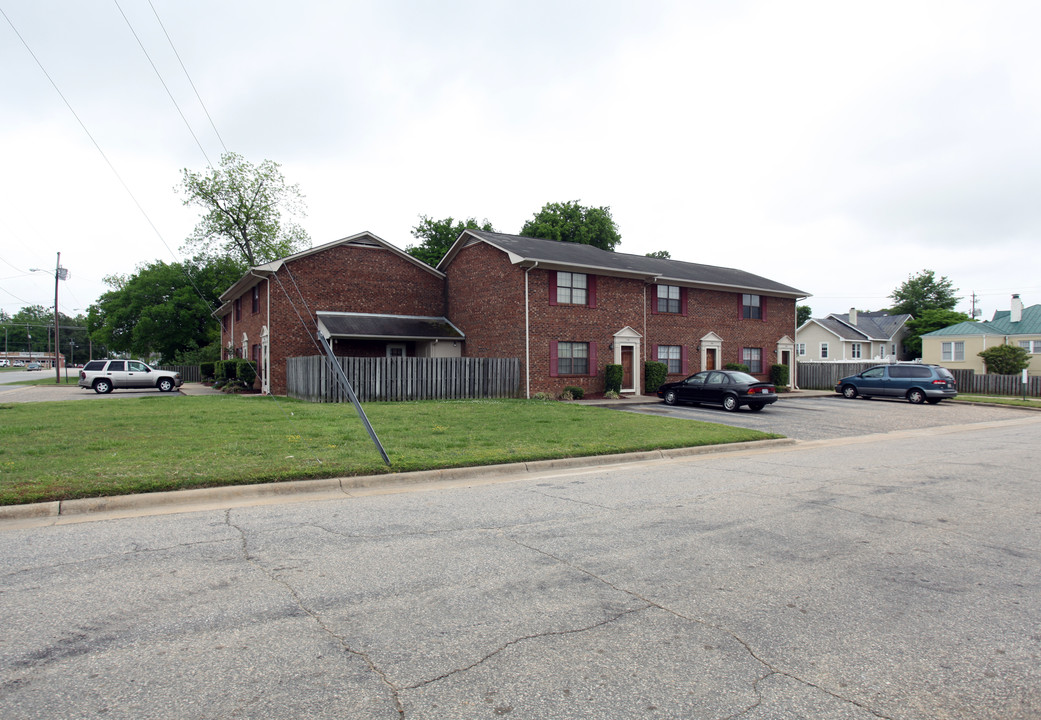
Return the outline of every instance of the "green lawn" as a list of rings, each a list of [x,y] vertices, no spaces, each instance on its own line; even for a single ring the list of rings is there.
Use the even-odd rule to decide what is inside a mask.
[[[202,487],[480,465],[750,441],[780,436],[720,425],[644,415],[566,403],[506,400],[366,404],[365,409],[392,462],[387,469],[350,404],[314,404],[269,397],[175,395],[115,400],[0,404],[0,505]]]
[[[1026,407],[1030,407],[1041,408],[1041,399],[1028,397],[1025,401],[1020,397],[1011,397],[1007,396],[1003,397],[963,394],[957,395],[957,400],[969,402],[974,402],[998,404]]]

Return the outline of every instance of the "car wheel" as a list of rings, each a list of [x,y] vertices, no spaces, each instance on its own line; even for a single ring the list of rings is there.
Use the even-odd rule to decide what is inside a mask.
[[[912,404],[922,404],[926,399],[926,395],[921,389],[915,388],[907,392],[907,400]]]
[[[677,405],[677,396],[674,390],[667,390],[664,396],[664,402],[669,405]]]
[[[942,398],[927,398],[926,401],[930,404],[935,405],[941,402]]]
[[[107,380],[103,379],[99,379],[94,382],[93,387],[96,393],[101,394],[106,394],[111,392],[113,388],[111,382]]]
[[[762,411],[765,406],[762,404],[751,404],[748,406],[751,411],[756,412]]]
[[[728,411],[732,412],[738,410],[739,405],[737,399],[734,395],[726,395],[723,399],[722,404],[723,408]]]
[[[848,399],[852,399],[856,398],[858,393],[856,387],[852,385],[846,384],[842,389],[842,393],[844,397]]]
[[[169,378],[163,378],[158,381],[157,385],[158,389],[162,392],[170,392],[174,386],[173,381]]]

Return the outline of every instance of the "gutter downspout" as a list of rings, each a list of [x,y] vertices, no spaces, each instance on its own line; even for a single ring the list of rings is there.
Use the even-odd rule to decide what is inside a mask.
[[[527,400],[531,398],[530,385],[530,317],[529,284],[529,274],[531,270],[538,266],[538,260],[533,265],[525,269],[525,373],[526,395]]]

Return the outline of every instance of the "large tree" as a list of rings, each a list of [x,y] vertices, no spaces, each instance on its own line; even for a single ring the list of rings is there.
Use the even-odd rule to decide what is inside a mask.
[[[800,327],[811,319],[812,315],[812,308],[808,305],[798,305],[796,308],[797,314],[796,327]]]
[[[445,255],[462,232],[467,229],[476,229],[491,232],[496,232],[487,218],[481,223],[472,217],[462,221],[456,221],[451,217],[438,220],[420,214],[420,221],[411,231],[412,236],[422,241],[417,245],[410,245],[406,247],[406,252],[432,266],[436,266]]]
[[[197,226],[182,248],[186,255],[228,256],[252,266],[268,262],[307,248],[310,244],[309,235],[292,218],[305,216],[303,201],[298,185],[287,185],[278,164],[267,159],[257,167],[236,153],[229,152],[222,155],[219,167],[200,172],[183,169],[183,183],[178,187],[184,196],[183,204],[201,207],[203,214]]]
[[[911,276],[891,293],[890,297],[894,302],[889,314],[899,314],[906,313],[916,317],[920,316],[924,311],[932,309],[953,310],[960,298],[955,295],[957,290],[946,276],[936,279],[935,274],[932,270],[924,270],[919,273]]]
[[[210,313],[218,303],[218,296],[241,276],[246,266],[237,258],[221,257],[168,264],[160,261],[142,267],[134,275],[109,277],[104,279],[113,289],[100,297],[97,303],[89,308],[88,321],[93,338],[116,351],[131,353],[140,357],[159,354],[163,362],[172,362],[176,356],[197,351],[219,341],[219,325]]]
[[[583,207],[577,200],[561,203],[548,203],[530,220],[525,223],[520,232],[524,236],[591,245],[612,252],[622,240],[614,221],[609,207]]]
[[[951,310],[936,308],[931,308],[922,311],[906,324],[910,332],[904,339],[903,343],[909,352],[915,357],[921,357],[922,347],[921,335],[963,322],[972,320],[968,315]]]

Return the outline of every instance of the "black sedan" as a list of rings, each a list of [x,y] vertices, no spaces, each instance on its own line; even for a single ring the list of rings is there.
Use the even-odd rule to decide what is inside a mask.
[[[767,405],[776,402],[777,398],[775,388],[771,383],[760,380],[744,372],[724,370],[712,370],[699,372],[681,381],[663,384],[657,391],[657,395],[670,405],[685,403],[699,404],[704,403],[721,404],[725,410],[734,411],[743,405],[756,412],[760,411]]]

